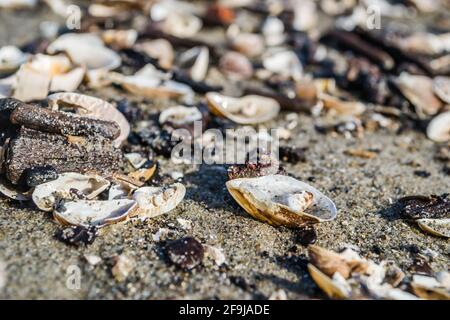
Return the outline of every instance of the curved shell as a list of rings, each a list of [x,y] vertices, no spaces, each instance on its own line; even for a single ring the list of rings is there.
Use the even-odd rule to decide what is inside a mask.
[[[443,101],[448,104],[450,104],[450,77],[438,76],[433,79],[433,86],[435,94]]]
[[[133,29],[130,29],[126,30],[105,30],[102,34],[102,38],[106,45],[114,45],[120,48],[128,48],[132,47],[135,43],[137,39],[138,35],[137,31]]]
[[[360,115],[365,112],[366,108],[364,104],[360,102],[356,101],[344,101],[330,95],[323,93],[319,93],[319,98],[323,103],[324,107],[337,113],[341,115]]]
[[[427,128],[427,134],[428,138],[434,141],[439,142],[444,142],[450,140],[450,111],[442,113],[432,119]]]
[[[195,121],[202,121],[202,114],[198,108],[194,107],[188,107],[180,105],[180,106],[171,107],[161,112],[159,119],[159,124],[169,123],[173,124],[177,126],[181,126],[185,124],[189,124]]]
[[[264,68],[274,73],[279,74],[285,77],[290,77],[297,81],[301,79],[303,75],[303,67],[300,61],[297,56],[293,51],[285,50],[279,50],[277,49],[267,53],[263,57],[263,64]]]
[[[351,293],[351,289],[342,277],[339,278],[339,274],[337,272],[336,277],[332,278],[329,277],[313,265],[308,263],[308,270],[310,274],[317,286],[327,294],[327,296],[331,298],[346,299],[350,298]]]
[[[229,51],[222,56],[219,63],[220,71],[230,78],[238,80],[242,80],[251,78],[254,72],[253,67],[249,59],[244,55],[240,53],[232,51]]]
[[[1,194],[11,199],[19,201],[26,201],[31,199],[29,192],[25,193],[22,193],[18,191],[13,189],[2,183],[2,181],[0,181],[0,194]]]
[[[24,63],[28,60],[29,56],[28,54],[24,53],[18,48],[14,46],[5,46],[0,49],[0,72],[11,72],[17,69],[20,65]]]
[[[280,110],[280,106],[278,102],[273,99],[255,95],[250,95],[239,98],[225,96],[214,92],[206,93],[206,97],[209,106],[212,112],[220,116],[223,116],[239,124],[251,124],[262,123],[270,120],[277,116]]]
[[[269,175],[267,176],[252,178],[243,178],[231,180],[226,183],[227,189],[240,206],[248,213],[258,220],[277,226],[299,227],[324,221],[332,220],[336,217],[337,211],[336,207],[332,200],[313,187],[305,183],[288,176],[280,175]]]
[[[258,56],[264,52],[265,46],[264,39],[261,35],[257,34],[249,33],[240,33],[235,36],[231,40],[233,48],[237,51],[249,57],[253,57]]]
[[[189,38],[195,36],[202,27],[202,21],[194,15],[192,14],[180,12],[170,12],[163,22],[162,30],[167,33],[174,36],[182,38]]]
[[[174,50],[170,42],[164,39],[157,39],[155,40],[147,41],[140,43],[136,44],[134,47],[136,50],[141,51],[153,58],[157,59],[160,66],[166,69],[170,69],[172,67],[175,55]]]
[[[423,218],[425,219],[420,219],[416,220],[416,221],[421,229],[433,235],[448,238],[450,238],[450,218],[444,219],[433,219]]]
[[[432,277],[421,275],[414,275],[412,280],[411,285],[415,294],[421,298],[425,299],[440,300],[450,300],[450,288],[448,284],[443,283],[437,279]]]
[[[126,199],[120,199],[116,200],[99,201],[91,200],[80,200],[68,202],[62,202],[58,204],[53,213],[55,220],[64,225],[91,226],[102,227],[111,224],[126,220],[134,211],[137,205],[135,201]]]
[[[179,183],[176,183],[168,187],[144,187],[135,191],[132,197],[138,204],[137,214],[141,217],[146,218],[151,217],[155,217],[173,210],[184,198],[186,191],[185,186]]]
[[[203,81],[207,75],[209,64],[209,51],[207,47],[203,46],[204,47],[194,47],[184,52],[180,56],[179,60],[179,64],[183,69],[185,65],[189,67],[189,74],[193,80],[198,81]]]
[[[107,121],[115,122],[119,125],[121,133],[115,141],[116,147],[120,146],[127,138],[130,132],[130,126],[127,120],[121,112],[116,109],[113,105],[101,99],[86,95],[70,92],[65,93],[58,93],[48,96],[49,104],[56,108],[62,107],[62,106],[74,108],[78,114]]]
[[[79,195],[73,193],[81,192],[87,199],[93,199],[109,187],[110,183],[105,179],[99,176],[91,175],[84,175],[77,173],[62,173],[57,179],[37,186],[32,195],[33,201],[40,210],[47,211],[51,211],[54,207],[55,203],[60,199],[71,199]]]

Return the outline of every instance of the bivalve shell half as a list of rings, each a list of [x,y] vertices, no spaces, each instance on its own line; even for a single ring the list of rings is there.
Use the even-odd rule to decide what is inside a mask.
[[[443,101],[448,104],[450,104],[450,77],[438,76],[433,79],[433,86],[435,94]]]
[[[450,111],[442,113],[432,119],[427,128],[427,134],[428,138],[434,141],[439,142],[444,142],[450,140]]]
[[[214,92],[206,93],[206,98],[211,111],[217,115],[225,117],[239,124],[254,124],[266,122],[276,117],[280,110],[280,106],[278,102],[273,99],[254,95],[250,95],[239,98],[236,98],[222,95]]]
[[[243,178],[231,180],[226,183],[227,189],[233,197],[244,210],[255,218],[262,221],[276,226],[299,227],[320,222],[333,220],[336,216],[337,210],[333,201],[311,186],[294,178],[283,175],[270,175],[266,176],[253,178]]]
[[[61,199],[72,199],[79,196],[79,192],[88,199],[93,199],[109,187],[110,183],[105,179],[99,176],[93,175],[84,175],[77,173],[62,173],[57,179],[37,186],[32,195],[33,201],[40,210],[47,211],[51,211],[54,207],[57,201]]]
[[[126,220],[134,211],[137,205],[135,201],[126,199],[120,199],[116,200],[99,201],[93,200],[80,200],[68,202],[62,202],[58,204],[53,213],[55,220],[64,225],[74,225],[87,227],[91,226],[102,227],[122,221]]]
[[[337,272],[333,278],[328,276],[322,272],[312,264],[308,264],[308,270],[311,276],[318,287],[326,293],[328,297],[333,298],[342,299],[346,299],[350,298],[351,294],[351,290],[350,286],[346,283],[345,279]]]
[[[425,219],[420,219],[416,220],[416,221],[421,229],[433,235],[448,238],[450,238],[450,218],[442,219],[431,219],[423,218]]]
[[[48,102],[52,107],[57,109],[63,107],[73,108],[80,115],[117,123],[120,128],[120,135],[115,141],[115,146],[118,147],[126,140],[130,132],[130,125],[124,115],[108,102],[98,98],[86,95],[70,92],[63,93],[58,93],[48,96]]]

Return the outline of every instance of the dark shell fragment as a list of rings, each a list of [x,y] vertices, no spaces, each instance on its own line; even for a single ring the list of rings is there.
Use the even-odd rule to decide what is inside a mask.
[[[402,206],[401,213],[404,217],[410,219],[433,218],[450,218],[450,199],[448,198],[448,194],[439,195],[423,196],[410,196],[399,199],[399,204]]]
[[[88,228],[80,226],[73,226],[75,227],[70,227],[58,230],[55,234],[55,237],[59,240],[69,245],[79,246],[83,244],[86,245],[93,243],[98,234],[98,230],[96,227],[92,226]]]
[[[204,249],[202,245],[199,241],[192,237],[186,237],[172,241],[166,245],[165,249],[168,257],[172,263],[182,269],[191,270],[202,262],[204,255]]]

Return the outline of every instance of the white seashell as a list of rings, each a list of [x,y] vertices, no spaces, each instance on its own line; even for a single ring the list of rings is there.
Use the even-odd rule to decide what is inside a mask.
[[[124,186],[120,184],[115,184],[111,186],[108,193],[108,200],[126,199],[128,196],[130,192],[131,191]]]
[[[231,38],[231,44],[234,49],[239,52],[249,57],[255,57],[260,55],[264,52],[265,48],[264,39],[261,35],[257,34],[249,33],[238,33],[235,37]]]
[[[430,299],[437,300],[435,299],[446,300],[450,300],[450,288],[449,284],[443,281],[442,277],[436,278],[420,275],[414,275],[412,280],[411,285],[415,294],[421,298],[426,299]]]
[[[170,123],[180,126],[186,124],[193,123],[193,122],[202,120],[202,114],[198,108],[194,107],[188,107],[179,105],[179,106],[171,107],[162,111],[159,117],[159,124]]]
[[[225,117],[239,124],[251,124],[262,123],[270,120],[277,116],[280,110],[280,105],[273,99],[254,95],[250,95],[239,98],[229,97],[213,92],[206,93],[206,98],[211,111],[217,115]]]
[[[92,17],[107,18],[114,17],[124,12],[122,7],[120,6],[116,6],[98,3],[94,3],[89,5],[88,10],[89,15],[94,16]]]
[[[351,289],[349,285],[343,277],[339,273],[335,273],[332,278],[329,277],[309,262],[308,266],[308,270],[311,276],[315,282],[319,287],[321,289],[326,293],[328,297],[333,298],[346,299],[350,298],[351,294]]]
[[[356,101],[344,101],[336,97],[323,93],[319,93],[318,98],[323,102],[323,106],[328,109],[341,115],[351,115],[355,116],[360,115],[366,111],[366,107],[363,103]]]
[[[38,208],[44,211],[51,211],[56,203],[59,199],[72,199],[74,196],[72,190],[76,190],[84,194],[87,199],[93,199],[109,187],[109,181],[99,176],[93,175],[84,175],[77,173],[63,173],[59,175],[58,179],[39,185],[34,190],[32,197],[33,201]]]
[[[168,187],[144,187],[135,191],[132,197],[137,203],[138,205],[137,215],[144,218],[155,217],[173,210],[184,198],[186,191],[185,186],[179,183],[176,183]]]
[[[428,77],[419,75],[412,75],[405,72],[402,72],[395,82],[398,87],[404,96],[414,105],[416,112],[419,116],[424,117],[427,115],[434,115],[442,108],[443,104],[434,94],[433,84],[433,80]]]
[[[117,200],[98,201],[94,200],[79,200],[68,202],[62,202],[58,204],[53,213],[55,220],[64,225],[93,226],[102,227],[122,221],[126,220],[134,211],[137,205],[135,201],[126,199],[121,199]]]
[[[121,58],[116,52],[104,46],[102,39],[98,35],[87,33],[74,34],[76,33],[61,34],[61,36],[49,45],[47,52],[51,54],[62,51],[67,53],[68,55],[74,63],[84,66],[89,70],[103,69],[104,70],[111,70],[115,69],[121,65]]]
[[[236,201],[245,209],[247,213],[260,220],[276,226],[282,225],[290,227],[299,227],[319,222],[332,220],[336,217],[337,211],[334,202],[312,186],[288,176],[280,175],[269,175],[255,178],[244,178],[231,180],[226,183],[227,189]]]
[[[125,159],[127,159],[134,168],[137,169],[141,168],[145,163],[148,160],[139,153],[128,153],[124,155]]]
[[[78,67],[64,74],[56,75],[52,78],[50,86],[50,91],[75,91],[79,86],[82,82],[85,74],[85,69],[81,67]]]
[[[425,219],[420,219],[416,220],[416,221],[421,229],[433,235],[448,238],[450,238],[450,218],[438,219],[431,219],[423,218]]]
[[[434,93],[443,101],[448,104],[450,104],[450,77],[438,76],[433,79],[433,83]]]
[[[74,108],[77,113],[81,115],[103,120],[108,121],[116,122],[120,128],[120,135],[115,141],[115,146],[118,147],[126,140],[130,132],[130,126],[127,120],[121,112],[116,109],[113,105],[101,99],[86,95],[70,92],[66,92],[64,93],[58,93],[48,96],[48,102],[53,108],[66,107]]]
[[[418,54],[431,55],[437,55],[446,52],[450,51],[450,33],[436,34],[429,33],[423,32],[419,32],[413,34],[410,36],[403,38],[396,39],[396,42],[404,51]]]
[[[206,255],[212,258],[217,266],[220,266],[226,263],[226,258],[224,254],[222,249],[209,245],[203,245]]]
[[[282,49],[274,49],[264,54],[263,58],[263,64],[264,68],[274,73],[279,74],[285,77],[290,77],[295,80],[300,80],[303,76],[303,67],[300,61],[295,53],[291,51]]]
[[[0,72],[10,72],[16,70],[20,65],[24,63],[29,59],[30,55],[22,52],[20,49],[14,46],[5,46],[0,49]]]
[[[16,9],[31,8],[35,7],[37,3],[37,0],[0,0],[0,8]]]
[[[166,69],[171,69],[173,64],[174,58],[174,50],[170,42],[164,39],[158,39],[144,42],[136,44],[134,47],[137,50],[143,52],[152,58],[157,59],[160,66]]]
[[[14,91],[14,89],[17,85],[17,78],[16,74],[14,74],[10,76],[9,77],[0,79],[0,98],[3,98],[8,97],[12,95]]]
[[[198,81],[203,81],[205,78],[208,70],[209,64],[209,51],[207,47],[194,47],[184,52],[180,55],[179,62],[180,65],[183,69],[183,65],[190,65],[189,74],[193,80]]]
[[[284,32],[284,25],[282,21],[278,18],[276,17],[268,17],[265,21],[262,27],[262,32],[265,38],[265,41],[268,46],[275,46],[279,45],[283,43],[285,39]]]
[[[202,21],[195,16],[186,12],[178,12],[170,11],[163,21],[162,30],[167,33],[174,36],[182,38],[189,38],[195,36],[202,27]]]
[[[110,45],[114,45],[120,48],[128,48],[132,47],[135,43],[138,37],[138,32],[132,28],[127,30],[105,30],[102,34],[102,38],[105,44]]]
[[[246,56],[240,53],[232,51],[229,51],[222,56],[219,63],[220,71],[230,78],[230,79],[243,80],[251,78],[254,72],[252,64]]]
[[[10,188],[4,184],[0,180],[0,194],[1,194],[11,199],[19,201],[25,201],[30,200],[31,196],[27,193],[22,193],[16,190]]]
[[[450,111],[446,111],[434,117],[428,125],[427,130],[427,134],[428,138],[434,141],[439,142],[444,142],[450,140]]]
[[[303,1],[296,1],[294,7],[294,20],[292,25],[294,29],[301,31],[307,31],[312,29],[317,26],[319,19],[318,20],[317,6],[313,1],[309,0],[305,0]]]
[[[52,78],[51,74],[42,71],[34,68],[28,63],[21,66],[15,76],[15,85],[13,89],[13,97],[22,101],[26,102],[34,100],[40,100],[44,99],[48,94]]]

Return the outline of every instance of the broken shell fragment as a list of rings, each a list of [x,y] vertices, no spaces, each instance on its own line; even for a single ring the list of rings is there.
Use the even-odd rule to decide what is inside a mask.
[[[219,65],[221,72],[231,79],[242,80],[248,79],[252,77],[254,71],[251,63],[248,58],[244,55],[240,53],[232,51],[229,51],[222,56],[220,60]]]
[[[439,273],[437,278],[427,276],[419,275],[413,275],[413,279],[411,285],[415,294],[420,297],[424,299],[443,300],[450,300],[450,288],[449,284],[444,281],[445,277]],[[444,272],[447,277],[449,276],[447,272]]]
[[[249,33],[240,33],[231,39],[233,49],[243,54],[248,57],[255,57],[261,55],[264,51],[265,47],[264,43],[264,39],[261,35]]]
[[[111,104],[101,99],[86,95],[70,92],[58,93],[48,96],[47,100],[52,108],[62,108],[66,107],[75,109],[76,113],[80,115],[90,117],[101,120],[115,122],[120,128],[120,135],[115,140],[115,146],[118,147],[126,140],[130,132],[130,126],[124,115]]]
[[[205,78],[208,71],[209,63],[209,51],[207,47],[203,46],[204,47],[195,47],[190,49],[186,51],[181,54],[179,60],[179,64],[181,68],[189,68],[188,72],[191,78],[195,81],[203,81]]]
[[[138,208],[137,215],[143,218],[148,218],[155,217],[173,210],[183,199],[187,190],[181,183],[176,183],[168,187],[144,187],[135,191],[132,197],[137,203]]]
[[[5,46],[0,49],[0,73],[7,72],[11,72],[16,70],[20,65],[24,63],[28,60],[29,56],[28,54],[24,53],[18,48],[14,46]]]
[[[332,220],[336,217],[337,212],[334,202],[312,186],[288,176],[282,175],[269,175],[267,176],[252,178],[244,178],[231,180],[226,183],[227,189],[240,206],[248,213],[257,219],[276,226],[299,227],[320,222]]]
[[[136,44],[134,47],[136,50],[140,51],[157,60],[159,64],[162,68],[168,69],[172,68],[173,63],[174,59],[174,50],[170,42],[164,39],[158,39],[154,40],[148,41]]]
[[[159,124],[168,124],[174,127],[180,127],[191,124],[196,121],[201,121],[203,117],[201,112],[198,108],[194,107],[188,107],[180,105],[181,106],[177,106],[171,107],[161,112],[159,119]]]
[[[29,193],[23,193],[16,190],[7,186],[6,184],[1,181],[0,182],[0,194],[1,194],[11,199],[18,201],[26,201],[30,200],[31,197]]]
[[[327,109],[340,115],[351,115],[355,116],[360,115],[365,112],[366,108],[364,104],[360,102],[356,101],[344,101],[338,98],[324,93],[319,93],[319,99],[323,102],[323,106]]]
[[[435,115],[442,108],[443,104],[436,96],[434,93],[433,84],[433,80],[425,76],[417,75],[413,75],[403,72],[396,78],[395,83],[405,98],[409,100],[414,105],[416,112],[419,116],[424,117],[427,115]]]
[[[51,211],[54,207],[57,201],[61,199],[70,199],[79,198],[80,194],[87,199],[93,199],[109,187],[110,183],[105,179],[99,176],[93,175],[84,175],[77,173],[62,173],[57,179],[37,186],[32,195],[33,202],[35,203],[38,208],[44,211]]]
[[[441,237],[450,238],[450,218],[446,218],[448,219],[420,219],[416,220],[416,221],[421,229],[433,235]]]
[[[450,104],[450,77],[438,76],[433,79],[433,83],[434,93],[443,101],[448,104]]]
[[[177,12],[171,11],[163,21],[162,29],[164,32],[177,37],[184,38],[189,38],[195,36],[202,27],[202,21],[194,15],[189,13]]]
[[[312,264],[321,270],[325,274],[331,278],[335,273],[338,273],[345,279],[349,278],[352,268],[344,258],[340,255],[334,252],[318,246],[314,245],[310,245],[308,248],[308,255]]]
[[[253,124],[266,122],[272,119],[278,115],[280,108],[279,103],[273,99],[255,95],[250,95],[239,98],[225,96],[214,92],[206,93],[206,97],[209,106],[214,114],[225,117],[239,124]]]
[[[63,225],[72,225],[88,227],[93,226],[100,228],[104,226],[126,220],[128,216],[132,214],[136,207],[136,201],[125,199],[120,199],[118,200],[109,200],[105,201],[89,200],[79,200],[68,202],[62,201],[56,205],[53,215],[56,221]]]
[[[264,68],[272,72],[288,78],[290,77],[298,82],[302,78],[303,74],[303,67],[301,63],[296,54],[292,51],[281,49],[275,49],[270,51],[263,56],[263,64]]]
[[[351,294],[351,290],[350,286],[346,283],[345,279],[338,273],[331,277],[328,276],[322,272],[312,264],[308,264],[308,270],[315,283],[327,294],[327,296],[331,298],[346,299],[350,298]]]
[[[102,33],[102,38],[105,44],[115,46],[119,48],[128,48],[132,47],[135,43],[137,39],[138,35],[137,31],[133,29],[127,30],[107,30]]]
[[[438,115],[432,119],[427,128],[427,134],[428,138],[434,141],[439,142],[444,142],[450,140],[450,111],[448,111]]]

